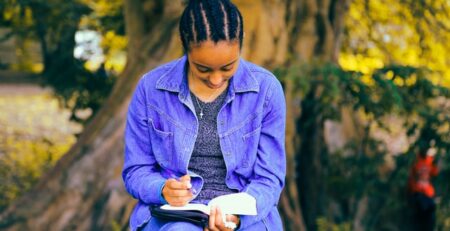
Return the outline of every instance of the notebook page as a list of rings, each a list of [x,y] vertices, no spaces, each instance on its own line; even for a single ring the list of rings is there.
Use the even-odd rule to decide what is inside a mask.
[[[172,210],[195,210],[200,211],[204,213],[209,215],[210,211],[209,207],[203,204],[188,204],[184,206],[172,206],[167,204],[162,206],[161,205],[161,209]]]
[[[215,198],[210,201],[208,205],[210,207],[214,205],[219,206],[221,209],[223,214],[227,214],[250,215],[257,215],[256,202],[255,198],[246,193],[232,193],[234,194],[223,195]]]

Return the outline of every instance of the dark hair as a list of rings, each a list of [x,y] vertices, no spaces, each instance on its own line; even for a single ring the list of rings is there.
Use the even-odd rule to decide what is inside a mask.
[[[236,6],[228,0],[190,0],[181,17],[179,26],[179,30],[182,43],[185,52],[188,52],[191,44],[198,44],[204,41],[210,40],[216,43],[220,41],[239,41],[240,48],[242,47],[243,35],[243,20],[240,12]]]

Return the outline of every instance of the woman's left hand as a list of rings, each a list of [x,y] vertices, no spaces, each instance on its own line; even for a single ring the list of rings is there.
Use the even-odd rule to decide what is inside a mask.
[[[234,230],[229,228],[225,227],[222,216],[223,216],[221,211],[219,207],[213,206],[211,209],[209,219],[209,223],[208,227],[205,228],[204,231],[225,231]],[[238,216],[234,215],[226,215],[226,221],[233,222],[238,226],[239,226],[240,220]]]

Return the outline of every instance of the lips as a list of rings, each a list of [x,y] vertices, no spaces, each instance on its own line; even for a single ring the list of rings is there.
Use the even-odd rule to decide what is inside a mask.
[[[209,88],[213,89],[217,89],[223,87],[224,84],[226,84],[226,81],[220,82],[222,83],[215,85],[217,84],[212,84],[212,83],[208,81],[204,81],[204,82]]]
[[[208,87],[213,89],[217,89],[222,87],[224,84],[222,83],[223,84],[216,85],[208,84]]]

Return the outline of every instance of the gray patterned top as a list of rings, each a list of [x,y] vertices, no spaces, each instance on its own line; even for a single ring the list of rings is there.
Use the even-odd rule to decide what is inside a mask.
[[[229,89],[227,89],[213,101],[208,103],[203,102],[200,100],[191,92],[191,96],[199,122],[198,134],[188,168],[192,171],[200,175],[204,180],[203,188],[195,200],[196,202],[205,203],[218,196],[237,192],[229,188],[225,185],[226,167],[223,156],[221,151],[217,129],[217,115],[223,104]],[[201,106],[204,115],[201,119],[200,115],[201,111],[200,108]]]

